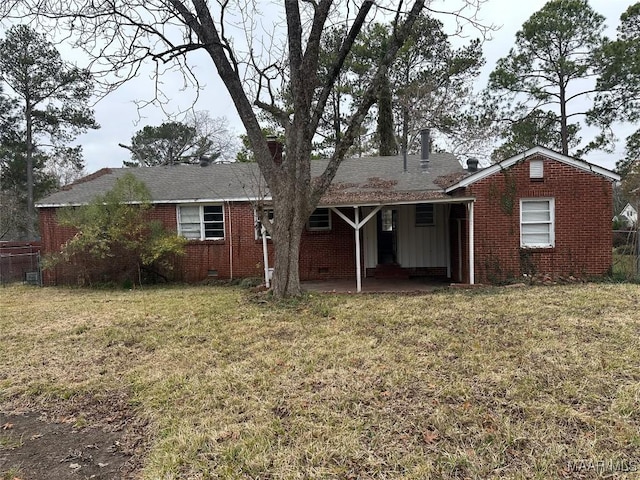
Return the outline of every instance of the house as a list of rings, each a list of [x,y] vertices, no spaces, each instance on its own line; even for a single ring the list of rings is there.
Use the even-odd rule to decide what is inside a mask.
[[[611,224],[612,184],[619,176],[608,170],[538,146],[487,168],[477,169],[477,161],[470,160],[465,170],[451,153],[430,153],[425,146],[420,156],[354,158],[343,161],[332,185],[309,220],[301,242],[300,271],[301,280],[352,278],[359,291],[362,277],[434,276],[462,283],[497,283],[519,278],[526,274],[543,273],[553,276],[572,275],[582,277],[603,276],[611,270]],[[153,217],[189,239],[186,255],[180,260],[175,273],[182,281],[197,282],[213,277],[224,279],[262,276],[275,261],[270,240],[261,237],[253,206],[256,200],[270,199],[256,164],[236,163],[203,166],[181,165],[126,169],[103,169],[64,190],[54,193],[38,203],[44,254],[57,251],[72,233],[56,224],[56,209],[88,203],[95,195],[107,191],[125,172],[132,172],[148,186],[154,201]],[[77,272],[63,266],[45,273],[46,284],[75,282]],[[320,160],[312,162],[312,175],[318,175],[326,163]]]
[[[627,203],[620,213],[613,217],[612,221],[619,221],[627,227],[636,227],[638,218],[638,213],[636,209],[629,203]]]

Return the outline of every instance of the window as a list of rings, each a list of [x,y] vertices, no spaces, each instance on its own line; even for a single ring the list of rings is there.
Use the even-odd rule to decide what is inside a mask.
[[[206,206],[178,206],[178,213],[179,233],[188,239],[204,240],[207,239],[224,239],[224,217],[222,205],[208,205]]]
[[[432,226],[435,224],[434,209],[434,204],[417,204],[415,207],[415,227]]]
[[[521,199],[521,246],[531,248],[550,247],[554,246],[554,199]]]
[[[257,211],[254,211],[255,219],[256,239],[262,239],[262,224],[259,218]],[[273,222],[274,214],[273,209],[269,208],[265,208],[264,210],[266,213],[270,222]],[[272,236],[265,230],[265,236],[268,240]]]
[[[308,221],[307,225],[307,229],[311,231],[330,230],[331,228],[331,215],[330,209],[326,208],[317,208],[311,215]]]
[[[394,217],[393,213],[393,209],[389,209],[385,208],[380,211],[381,224],[380,229],[384,232],[391,232],[395,230]]]

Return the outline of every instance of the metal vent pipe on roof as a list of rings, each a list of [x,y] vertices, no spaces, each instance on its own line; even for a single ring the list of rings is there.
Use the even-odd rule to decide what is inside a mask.
[[[422,170],[426,170],[429,161],[430,147],[430,130],[425,128],[420,130],[421,146],[421,157],[420,164]]]

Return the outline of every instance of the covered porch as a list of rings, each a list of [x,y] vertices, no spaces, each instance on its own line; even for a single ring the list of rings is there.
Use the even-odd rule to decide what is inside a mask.
[[[415,201],[400,201],[362,205],[327,205],[327,207],[353,229],[354,237],[355,278],[351,282],[351,286],[342,281],[335,286],[342,291],[404,291],[423,291],[441,287],[452,282],[474,284],[473,198],[438,198]],[[311,288],[333,291],[321,282],[312,282]]]

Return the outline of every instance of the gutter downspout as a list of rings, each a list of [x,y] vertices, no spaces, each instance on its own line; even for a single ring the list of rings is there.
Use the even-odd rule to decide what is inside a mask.
[[[267,233],[264,225],[261,225],[262,244],[263,254],[264,275],[266,288],[269,289],[270,287],[269,269],[268,256],[267,242],[266,233]]]
[[[469,218],[468,225],[469,230],[468,234],[469,238],[469,282],[471,285],[475,284],[475,278],[474,265],[475,261],[474,256],[474,202],[472,201],[467,204],[467,209],[469,214]]]
[[[234,277],[233,272],[233,238],[232,223],[231,206],[231,202],[227,201],[229,216],[229,258],[230,274],[230,278],[232,281]]]

